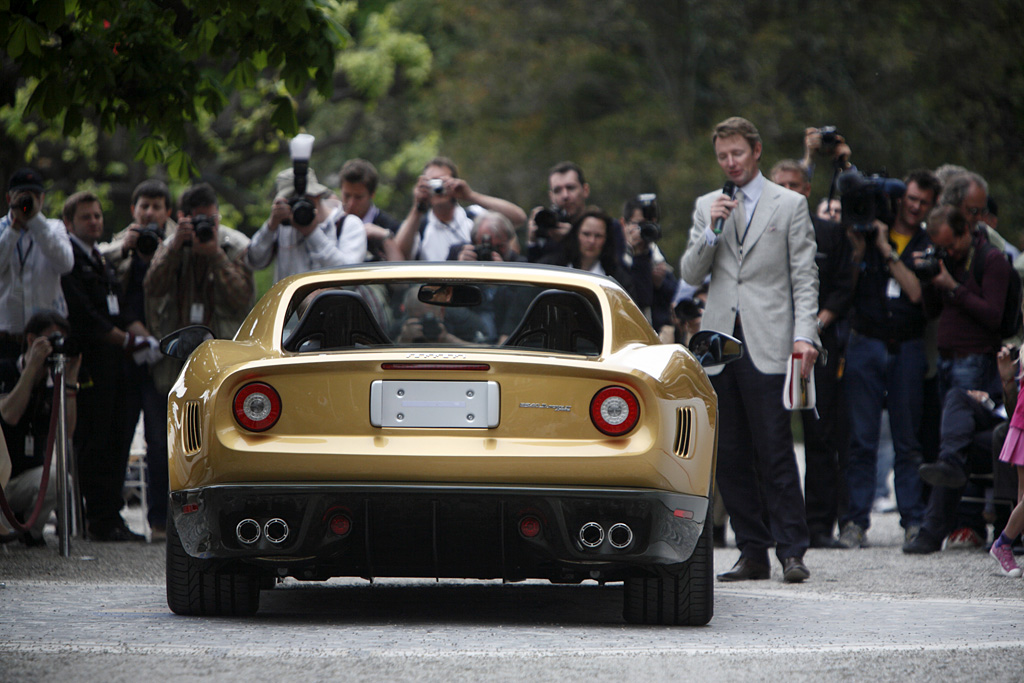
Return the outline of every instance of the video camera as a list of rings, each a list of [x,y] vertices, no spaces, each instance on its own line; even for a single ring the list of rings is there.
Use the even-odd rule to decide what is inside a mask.
[[[653,193],[638,194],[635,200],[640,207],[643,215],[643,219],[639,224],[640,235],[644,242],[649,245],[657,241],[661,238],[662,232],[659,224],[660,218],[660,211],[657,202],[657,195]]]
[[[891,226],[896,218],[896,202],[906,191],[906,185],[900,180],[879,175],[866,176],[855,169],[843,173],[839,176],[837,185],[841,196],[842,214],[843,223],[851,225],[856,232],[870,233],[875,230],[874,221],[879,220]]]
[[[294,195],[288,202],[292,212],[292,219],[282,222],[287,225],[293,224],[304,226],[312,224],[316,216],[316,206],[305,197],[308,185],[307,177],[314,136],[306,134],[298,134],[290,143],[290,150],[293,164],[294,190]]]

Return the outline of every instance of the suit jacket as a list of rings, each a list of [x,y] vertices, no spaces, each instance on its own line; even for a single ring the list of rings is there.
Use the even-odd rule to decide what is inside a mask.
[[[710,223],[710,205],[722,191],[716,190],[699,198],[696,203],[688,246],[681,260],[681,275],[688,283],[700,283],[710,273],[710,288],[701,328],[733,333],[737,312],[741,315],[746,351],[757,370],[767,374],[784,374],[795,338],[801,337],[820,344],[816,324],[818,305],[818,279],[815,261],[816,243],[806,200],[803,196],[766,180],[764,188],[743,243],[741,260],[739,241],[746,225],[742,204],[728,216],[716,245],[707,245],[705,229]]]

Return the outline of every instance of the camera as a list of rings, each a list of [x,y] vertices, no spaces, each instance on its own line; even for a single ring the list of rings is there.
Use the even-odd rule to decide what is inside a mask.
[[[435,342],[439,340],[441,335],[441,324],[435,314],[429,312],[424,314],[421,320],[421,324],[424,340],[430,342]]]
[[[915,262],[913,270],[918,279],[925,281],[930,281],[941,272],[940,264],[946,261],[947,257],[947,253],[943,248],[932,245],[927,248],[923,254],[921,259]]]
[[[33,193],[25,191],[17,194],[13,199],[13,204],[24,216],[28,216],[33,210],[35,206],[35,199]]]
[[[74,341],[58,331],[53,333],[47,337],[51,345],[52,349],[50,357],[60,354],[67,356],[77,356],[80,352]]]
[[[161,227],[155,223],[151,223],[137,230],[138,234],[135,248],[139,254],[146,256],[154,254],[164,237],[164,233]]]
[[[904,183],[900,180],[879,175],[866,176],[854,169],[840,175],[838,179],[838,188],[841,195],[842,219],[844,224],[851,225],[856,232],[870,233],[875,230],[874,221],[879,220],[891,226],[896,218],[896,201],[903,196],[906,190]]]
[[[649,245],[660,239],[662,232],[659,224],[660,218],[660,213],[657,201],[657,195],[654,193],[646,193],[637,195],[636,201],[642,209],[643,219],[639,224],[639,230],[642,240]]]
[[[840,135],[835,126],[822,126],[817,129],[821,137],[821,153],[827,156],[832,156],[835,152],[836,148],[840,141]]]
[[[481,242],[479,245],[475,245],[474,248],[478,261],[489,262],[493,260],[492,255],[495,251],[492,245],[490,235],[485,235],[481,237]]]
[[[546,238],[551,231],[557,229],[559,222],[568,222],[568,216],[564,209],[558,208],[543,208],[538,211],[534,217],[534,222],[537,227],[536,236],[540,238]]]
[[[200,243],[205,243],[214,239],[214,232],[215,222],[212,217],[202,214],[198,214],[191,217],[195,236]]]
[[[444,180],[441,178],[435,178],[433,179],[428,179],[427,182],[428,186],[433,193],[437,195],[444,195],[446,191],[444,185]]]
[[[294,196],[288,201],[292,214],[291,220],[282,221],[286,225],[310,226],[316,218],[316,205],[306,198],[308,183],[307,177],[314,136],[306,134],[298,134],[290,143],[290,149],[293,165],[293,176]]]

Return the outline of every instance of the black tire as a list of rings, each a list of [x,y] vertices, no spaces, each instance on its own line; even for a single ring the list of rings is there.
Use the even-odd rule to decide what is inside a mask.
[[[259,606],[260,578],[256,572],[232,571],[230,564],[215,568],[211,563],[191,557],[184,549],[172,519],[169,515],[167,527],[166,580],[167,604],[173,612],[180,615],[201,616],[248,616],[256,613]]]
[[[680,569],[654,577],[626,578],[624,588],[624,619],[630,623],[698,626],[706,625],[713,617],[713,526],[709,510],[703,529],[692,556]]]

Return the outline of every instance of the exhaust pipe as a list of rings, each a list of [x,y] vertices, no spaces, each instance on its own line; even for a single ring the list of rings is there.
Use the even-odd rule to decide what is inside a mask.
[[[596,548],[602,544],[605,536],[604,530],[601,525],[595,522],[588,522],[581,527],[578,534],[579,540],[582,545],[589,548]]]
[[[255,543],[259,540],[261,533],[261,529],[259,524],[255,519],[248,518],[240,521],[236,527],[236,537],[242,543],[248,545]]]
[[[280,518],[274,518],[267,521],[263,530],[265,536],[270,543],[278,544],[283,542],[289,536],[289,528],[286,522]]]
[[[615,523],[608,531],[609,542],[614,548],[619,549],[628,547],[633,542],[633,533],[630,527],[623,523]]]

